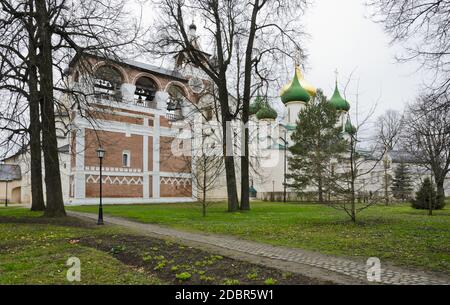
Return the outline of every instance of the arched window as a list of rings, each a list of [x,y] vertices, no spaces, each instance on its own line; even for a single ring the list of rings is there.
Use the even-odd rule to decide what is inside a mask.
[[[122,166],[125,167],[130,167],[131,161],[130,156],[130,152],[128,150],[124,150],[126,151],[123,151],[122,156]]]
[[[139,78],[136,82],[135,99],[137,105],[140,105],[152,108],[156,108],[156,103],[153,103],[154,98],[157,90],[157,87],[155,83],[151,78],[143,76]]]
[[[115,68],[111,66],[100,66],[95,72],[94,77],[94,92],[96,96],[101,98],[108,99],[121,100],[121,95],[120,88],[123,82],[122,74]]]
[[[183,104],[185,97],[183,89],[176,85],[171,85],[168,89],[167,91],[169,95],[169,99],[167,107],[167,112],[166,116],[168,119],[173,121],[180,120],[183,118],[183,114],[182,110]]]

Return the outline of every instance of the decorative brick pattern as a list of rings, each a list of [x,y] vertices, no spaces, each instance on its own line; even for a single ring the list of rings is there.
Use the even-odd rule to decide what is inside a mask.
[[[192,197],[192,184],[191,179],[187,178],[171,177],[160,177],[160,197]]]
[[[136,177],[116,176],[102,176],[102,180],[103,184],[109,184],[130,185],[142,185],[143,183],[143,178],[141,177]],[[99,183],[100,179],[100,176],[92,175],[87,175],[86,178],[86,183]]]

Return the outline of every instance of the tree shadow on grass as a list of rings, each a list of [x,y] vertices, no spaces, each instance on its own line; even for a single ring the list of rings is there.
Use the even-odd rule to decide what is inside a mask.
[[[83,228],[94,228],[98,226],[93,222],[88,221],[73,217],[48,218],[43,216],[37,217],[31,217],[25,216],[21,217],[7,216],[0,216],[0,224],[41,224],[61,226]]]

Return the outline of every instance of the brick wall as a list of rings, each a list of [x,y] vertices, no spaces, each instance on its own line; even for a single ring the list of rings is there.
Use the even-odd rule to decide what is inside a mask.
[[[143,139],[141,135],[132,135],[128,137],[123,133],[103,131],[97,131],[97,134],[106,152],[103,161],[103,167],[122,167],[122,155],[124,150],[128,150],[131,155],[131,168],[142,169],[143,159]],[[89,129],[85,129],[85,166],[98,166],[99,162],[96,151],[99,146],[95,130]]]
[[[167,198],[174,197],[191,197],[192,195],[192,188],[191,184],[181,185],[177,185],[165,184],[161,183],[160,188],[160,196],[163,197],[169,197]]]
[[[114,114],[98,112],[99,111],[95,111],[90,114],[92,118],[96,119],[112,121],[126,123],[139,125],[143,125],[143,118],[126,116]]]
[[[167,137],[160,137],[160,172],[172,172],[189,173],[191,170],[191,157],[183,155],[181,156],[174,156],[171,149],[172,143],[175,138]]]
[[[142,198],[143,194],[143,185],[137,185],[133,184],[129,185],[123,184],[122,185],[118,184],[113,184],[106,182],[108,183],[103,183],[102,187],[103,197],[112,198],[123,198],[138,197]],[[99,183],[86,183],[86,198],[99,198]]]

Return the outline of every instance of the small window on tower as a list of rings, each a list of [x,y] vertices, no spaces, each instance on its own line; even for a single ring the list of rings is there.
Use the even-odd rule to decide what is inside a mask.
[[[125,167],[130,167],[130,152],[128,151],[124,151],[122,155],[122,166]]]

